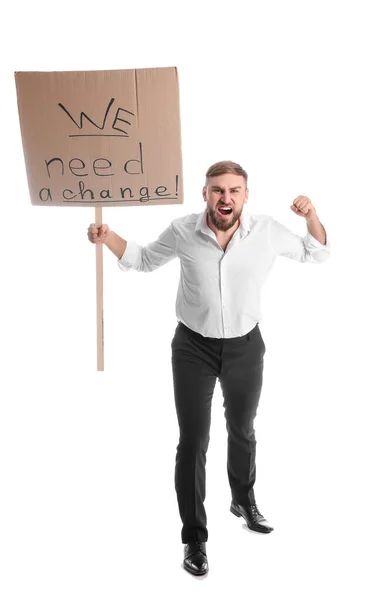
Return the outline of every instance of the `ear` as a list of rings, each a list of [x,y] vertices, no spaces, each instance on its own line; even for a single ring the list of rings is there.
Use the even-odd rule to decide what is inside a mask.
[[[207,190],[206,186],[204,186],[202,192],[205,203],[207,200]]]
[[[248,199],[249,190],[247,187],[245,193],[245,198],[244,203],[247,203]]]

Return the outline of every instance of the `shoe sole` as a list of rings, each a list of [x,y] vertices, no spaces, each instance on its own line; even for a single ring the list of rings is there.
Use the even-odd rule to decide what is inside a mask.
[[[267,530],[260,530],[250,526],[246,518],[239,512],[231,506],[230,509],[231,513],[238,517],[242,517],[245,521],[249,529],[258,533],[265,534],[267,534],[274,530],[273,529]]]

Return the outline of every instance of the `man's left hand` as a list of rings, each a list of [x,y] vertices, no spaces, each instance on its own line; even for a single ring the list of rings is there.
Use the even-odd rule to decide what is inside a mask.
[[[316,218],[316,212],[314,207],[311,201],[308,197],[300,195],[295,199],[290,207],[293,212],[299,216],[303,216],[307,220]]]

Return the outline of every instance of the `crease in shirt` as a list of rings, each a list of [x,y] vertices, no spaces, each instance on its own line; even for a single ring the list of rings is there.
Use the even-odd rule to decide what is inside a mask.
[[[180,261],[180,278],[175,305],[177,320],[205,337],[218,338],[240,337],[250,332],[262,318],[260,302],[262,288],[276,259],[280,255],[300,262],[323,263],[330,255],[329,235],[324,246],[307,233],[304,237],[297,235],[268,215],[254,215],[243,211],[240,224],[224,252],[219,243],[211,243],[210,239],[217,240],[213,231],[208,228],[206,221],[207,209],[200,213],[188,215],[174,219],[156,240],[145,246],[130,241],[118,264],[125,271],[131,268],[147,272],[156,269],[177,257]]]

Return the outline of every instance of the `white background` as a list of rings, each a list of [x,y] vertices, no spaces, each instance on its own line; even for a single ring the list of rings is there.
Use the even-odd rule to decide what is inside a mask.
[[[3,599],[83,600],[162,597],[171,598],[208,598],[207,594],[235,595],[257,599],[373,598],[374,588],[370,570],[374,539],[374,288],[374,170],[375,98],[373,76],[375,44],[371,2],[202,2],[180,6],[176,3],[115,3],[111,1],[97,5],[87,2],[12,4],[3,27],[1,85],[2,120],[1,319],[1,575],[0,590]],[[332,258],[322,265],[308,265],[279,257],[263,290],[263,317],[260,326],[266,346],[264,383],[256,424],[258,446],[256,495],[259,508],[276,530],[268,537],[252,533],[229,512],[230,494],[226,471],[226,430],[219,384],[213,400],[211,438],[207,458],[208,576],[198,581],[182,569],[181,527],[174,487],[174,465],[178,434],[172,384],[170,345],[176,325],[174,309],[179,273],[177,260],[150,274],[120,271],[115,257],[104,247],[105,372],[96,371],[95,251],[85,234],[94,217],[94,208],[32,207],[29,199],[17,110],[14,71],[89,70],[178,66],[180,83],[185,205],[103,208],[103,221],[122,236],[145,244],[155,239],[174,217],[203,210],[202,188],[206,170],[215,161],[229,159],[240,163],[249,172],[249,211],[271,215],[302,236],[306,223],[288,208],[299,193],[311,197],[332,244]]]

